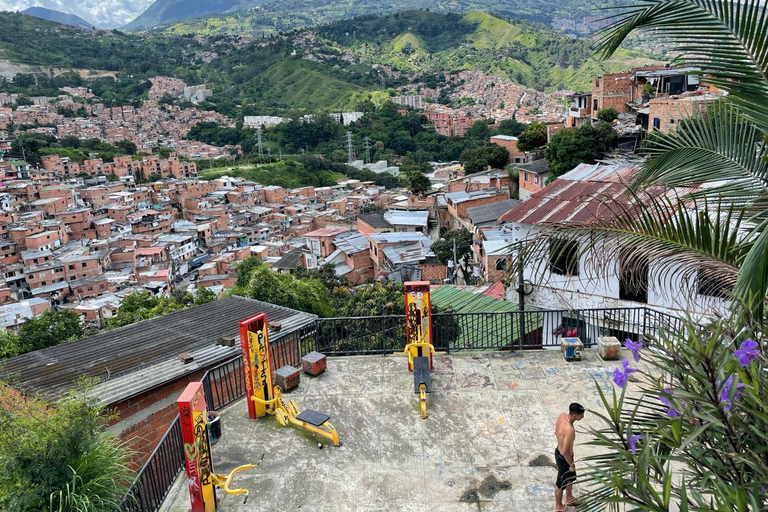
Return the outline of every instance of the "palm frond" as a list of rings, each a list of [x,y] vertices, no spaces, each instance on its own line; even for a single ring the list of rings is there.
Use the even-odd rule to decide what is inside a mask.
[[[697,67],[707,82],[731,94],[733,99],[764,132],[768,132],[768,39],[768,12],[764,0],[640,0],[633,6],[629,7],[619,19],[605,31],[599,44],[601,59],[610,57],[631,32],[637,29],[654,29],[659,37],[675,46],[683,54],[676,60],[679,65]]]
[[[682,199],[657,187],[639,191],[628,190],[628,196],[602,198],[598,218],[603,220],[588,225],[568,223],[546,226],[528,240],[520,254],[512,255],[534,269],[535,278],[543,283],[552,278],[551,265],[554,249],[566,246],[562,241],[567,240],[575,243],[583,271],[577,278],[586,282],[603,280],[622,272],[635,275],[643,284],[664,294],[680,295],[681,288],[671,289],[671,283],[691,290],[697,288],[703,281],[717,283],[720,288],[732,289],[738,278],[739,269],[758,235],[745,220],[743,211],[719,202],[713,202],[706,199]]]
[[[719,101],[702,111],[693,113],[692,117],[680,123],[676,131],[669,133],[655,133],[647,139],[644,151],[650,158],[644,167],[633,180],[632,187],[647,186],[652,183],[672,187],[700,187],[691,195],[717,197],[726,202],[751,207],[761,201],[768,199],[768,161],[763,158],[768,154],[768,148],[762,143],[758,146],[761,134],[756,125],[748,120],[728,101]]]

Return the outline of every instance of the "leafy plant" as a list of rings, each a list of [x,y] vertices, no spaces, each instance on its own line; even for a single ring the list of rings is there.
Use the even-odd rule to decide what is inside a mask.
[[[97,399],[88,395],[86,386],[72,392],[56,404],[49,404],[37,398],[23,397],[16,394],[5,394],[0,410],[0,508],[7,510],[37,512],[44,510],[63,511],[112,512],[123,497],[131,480],[131,472],[127,464],[130,453],[126,446],[105,431],[111,417],[98,403]]]
[[[604,510],[622,505],[628,510],[753,511],[765,510],[768,505],[768,378],[762,328],[758,333],[738,314],[701,327],[689,319],[680,333],[664,332],[650,343],[654,350],[640,350],[643,343],[632,343],[636,360],[644,359],[648,367],[647,372],[634,372],[634,377],[642,380],[640,396],[627,396],[624,377],[634,370],[625,359],[624,370],[616,370],[613,378],[618,388],[607,394],[598,386],[605,413],[595,412],[602,426],[592,429],[594,440],[587,443],[600,449],[599,454],[586,457],[582,462],[588,468],[582,479],[588,490],[577,510]]]

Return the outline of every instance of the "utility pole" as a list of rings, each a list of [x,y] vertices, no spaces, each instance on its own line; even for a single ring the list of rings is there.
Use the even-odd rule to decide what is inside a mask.
[[[370,153],[370,146],[369,137],[365,136],[364,140],[365,148],[365,163],[369,163],[371,162]]]
[[[518,277],[517,275],[518,284],[517,288],[519,305],[518,306],[520,311],[524,310],[525,301],[524,284],[524,268],[522,258],[522,240],[517,243],[517,256],[518,262],[517,269]]]
[[[352,138],[352,134],[351,130],[346,132],[347,137],[348,155],[348,163],[352,163],[354,160],[354,148]]]
[[[453,284],[457,284],[457,278],[459,263],[457,259],[456,240],[454,236],[453,243],[453,255],[454,267]]]
[[[260,127],[257,130],[257,141],[258,151],[259,161],[261,162],[263,158],[262,134],[262,131]]]

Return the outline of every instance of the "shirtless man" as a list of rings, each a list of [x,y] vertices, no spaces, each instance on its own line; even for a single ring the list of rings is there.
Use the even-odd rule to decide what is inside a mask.
[[[578,403],[571,403],[569,407],[569,414],[561,413],[555,424],[555,433],[557,440],[557,447],[555,451],[555,459],[558,471],[555,487],[555,511],[561,512],[566,510],[568,505],[575,504],[576,500],[572,493],[572,485],[576,477],[573,446],[575,438],[575,432],[574,423],[584,417],[584,407]],[[563,492],[565,488],[565,503],[563,503]]]

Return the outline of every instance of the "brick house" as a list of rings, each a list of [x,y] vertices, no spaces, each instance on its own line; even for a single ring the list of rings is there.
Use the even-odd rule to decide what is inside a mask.
[[[302,236],[307,240],[307,245],[312,253],[316,256],[324,258],[328,256],[336,250],[333,240],[339,234],[349,231],[347,228],[323,228],[306,233]]]
[[[63,397],[83,375],[99,381],[91,392],[108,408],[116,410],[118,416],[112,423],[110,430],[124,440],[137,452],[137,467],[147,458],[178,413],[175,400],[190,381],[199,381],[207,370],[239,355],[238,321],[260,312],[266,313],[269,321],[282,324],[279,332],[271,330],[269,334],[274,370],[285,364],[300,365],[300,342],[310,331],[317,316],[287,308],[236,296],[97,334],[86,338],[22,355],[5,361],[0,371],[0,379],[7,382],[12,375],[24,374],[25,379],[17,385],[18,389],[52,400]],[[193,361],[185,363],[178,356],[183,352],[190,354]]]
[[[519,197],[520,200],[525,200],[543,188],[544,188],[549,175],[548,161],[544,159],[539,159],[527,164],[516,165],[515,167],[518,171]]]
[[[517,137],[505,135],[496,135],[489,138],[489,142],[501,146],[508,150],[509,154],[508,163],[525,163],[529,161],[530,157],[529,153],[519,150],[517,145],[518,141]]]

